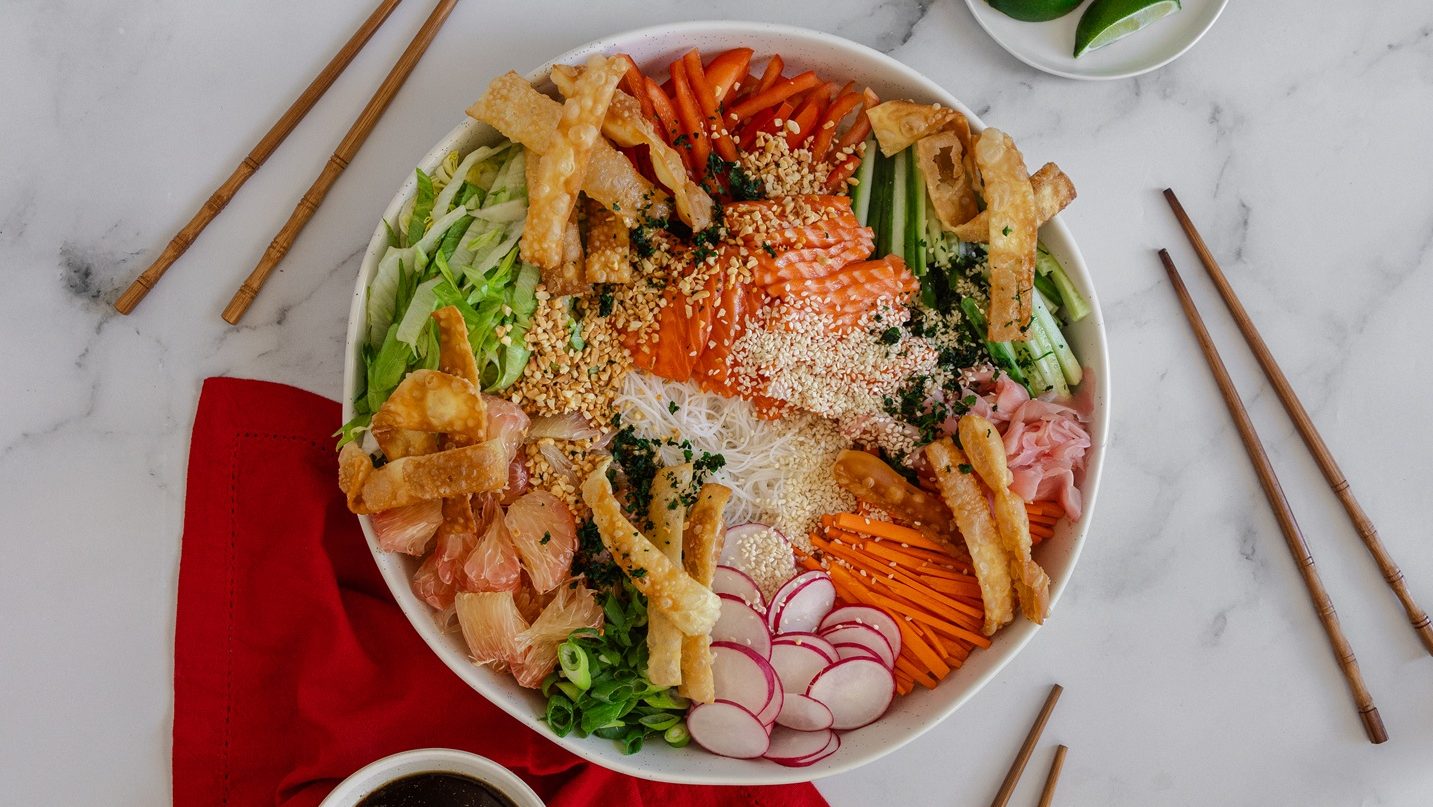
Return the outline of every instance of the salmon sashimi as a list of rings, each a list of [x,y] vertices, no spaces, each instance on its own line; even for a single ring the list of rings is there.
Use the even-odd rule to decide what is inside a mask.
[[[512,592],[508,591],[490,592],[464,592],[457,595],[455,604],[458,621],[472,660],[480,664],[493,664],[500,667],[510,664],[517,658],[516,637],[529,627],[516,606]]]
[[[703,388],[728,396],[736,394],[735,388],[731,386],[731,348],[745,331],[749,319],[765,300],[765,294],[756,286],[731,283],[724,288],[713,318],[713,327],[707,343],[707,349],[702,352],[694,367],[694,372]]]
[[[828,246],[792,250],[772,259],[758,261],[758,271],[754,273],[754,282],[767,288],[784,281],[820,278],[838,271],[855,262],[863,261],[871,255],[873,242],[856,240],[842,242]]]
[[[506,526],[500,507],[493,505],[496,511],[476,545],[463,564],[461,577],[458,581],[458,590],[474,592],[505,591],[512,592],[518,588],[522,569],[518,553]]]
[[[899,258],[888,258],[851,264],[837,271],[820,277],[778,282],[765,288],[774,297],[781,298],[792,297],[811,302],[818,308],[822,308],[832,302],[859,297],[874,299],[878,294],[863,293],[864,288],[904,287],[909,273]]]
[[[604,622],[604,614],[592,590],[579,581],[569,585],[559,586],[553,597],[530,627],[514,636],[514,656],[510,663],[514,675],[521,686],[536,689],[557,664],[557,648],[575,630],[582,628],[600,628]]]
[[[508,507],[503,520],[534,588],[539,593],[550,591],[566,579],[577,544],[575,522],[572,512],[565,503],[549,492],[542,490],[534,490],[519,498]]]
[[[385,551],[398,552],[420,557],[425,553],[437,530],[443,521],[441,500],[429,500],[402,507],[395,508],[375,513],[370,517],[378,545]]]
[[[672,285],[662,294],[666,302],[658,316],[655,329],[628,333],[623,336],[624,343],[632,355],[634,365],[662,377],[677,381],[685,381],[691,378],[694,366],[709,339],[722,282],[720,274],[714,274],[703,290],[707,292],[699,301],[687,296]]]

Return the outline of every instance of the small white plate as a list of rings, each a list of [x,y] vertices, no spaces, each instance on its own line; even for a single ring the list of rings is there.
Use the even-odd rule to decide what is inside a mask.
[[[1001,46],[1022,62],[1045,72],[1073,79],[1103,80],[1133,77],[1162,67],[1185,53],[1213,26],[1229,0],[1183,0],[1181,10],[1126,38],[1075,59],[1073,54],[1076,27],[1088,2],[1061,18],[1046,22],[1025,22],[1014,19],[994,9],[984,0],[965,0],[977,22]]]
[[[318,807],[352,807],[385,785],[406,777],[426,773],[446,773],[467,776],[486,784],[504,795],[517,807],[545,807],[540,797],[514,773],[488,758],[453,749],[427,748],[403,752],[380,759],[358,770],[338,785]]]

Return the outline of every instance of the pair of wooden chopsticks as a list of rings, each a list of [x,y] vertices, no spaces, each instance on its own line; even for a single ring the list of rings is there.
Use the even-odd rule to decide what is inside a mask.
[[[990,807],[1005,807],[1013,793],[1038,741],[1063,690],[1059,684],[1054,684],[1029,732],[1000,787]],[[1054,794],[1067,749],[1062,743],[1057,748],[1043,788],[1038,807],[1050,807],[1053,803]]]
[[[1299,570],[1349,688],[1368,737],[1374,744],[1385,742],[1389,737],[1361,675],[1353,650],[1341,628],[1331,600],[1319,576],[1310,551],[1250,419],[1213,342],[1167,250],[1158,253],[1214,375]],[[1412,626],[1427,650],[1433,654],[1433,631],[1428,614],[1419,607],[1406,587],[1402,573],[1380,541],[1375,527],[1357,501],[1346,478],[1208,248],[1171,189],[1165,189],[1164,196],[1259,363],[1335,495],[1343,505],[1359,537],[1380,568],[1384,578],[1404,608]]]
[[[224,310],[222,316],[229,323],[236,324],[345,168],[357,153],[450,14],[457,0],[440,0],[341,141],[319,175]],[[154,262],[138,276],[114,304],[121,314],[130,313],[248,180],[287,137],[402,0],[383,0],[226,180],[203,205]]]

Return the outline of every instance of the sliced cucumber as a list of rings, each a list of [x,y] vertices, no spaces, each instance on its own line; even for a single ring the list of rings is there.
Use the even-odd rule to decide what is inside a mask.
[[[907,214],[907,188],[909,172],[909,165],[905,152],[896,154],[892,159],[893,168],[890,186],[890,220],[884,234],[886,242],[879,254],[891,254],[905,259],[907,242],[906,236]]]
[[[1070,279],[1057,259],[1042,247],[1037,251],[1036,264],[1037,274],[1045,276],[1051,281],[1058,292],[1059,300],[1069,321],[1077,321],[1088,315],[1091,311],[1089,304]]]
[[[907,162],[907,215],[906,242],[907,262],[914,274],[922,278],[926,275],[928,262],[926,237],[925,233],[927,220],[927,197],[924,177],[916,160],[913,148],[907,148],[904,155]]]
[[[1007,342],[994,342],[987,338],[988,331],[986,318],[973,298],[966,297],[961,299],[960,305],[967,321],[976,336],[984,341],[988,352],[997,365],[1004,369],[1011,378],[1029,389],[1030,383],[1021,367],[1011,343]]]
[[[1034,294],[1032,303],[1033,315],[1033,327],[1038,327],[1046,341],[1050,343],[1064,378],[1070,387],[1081,383],[1083,375],[1082,368],[1069,346],[1042,293],[1037,289]]]
[[[876,142],[873,138],[867,140],[865,144],[864,156],[855,176],[857,181],[852,191],[852,207],[859,223],[863,226],[869,226],[869,216],[874,180],[874,171],[878,149]]]

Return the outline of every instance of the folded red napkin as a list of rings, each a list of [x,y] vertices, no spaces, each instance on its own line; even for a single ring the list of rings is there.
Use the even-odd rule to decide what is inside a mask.
[[[173,771],[174,803],[179,807],[220,805],[312,807],[346,776],[379,757],[416,747],[452,747],[487,756],[514,770],[553,807],[585,805],[824,805],[824,801],[810,784],[761,788],[680,786],[643,781],[585,763],[516,721],[469,688],[430,652],[396,606],[373,563],[356,520],[347,511],[337,488],[332,433],[341,418],[338,404],[284,385],[221,378],[205,381],[192,437],[177,611]]]

